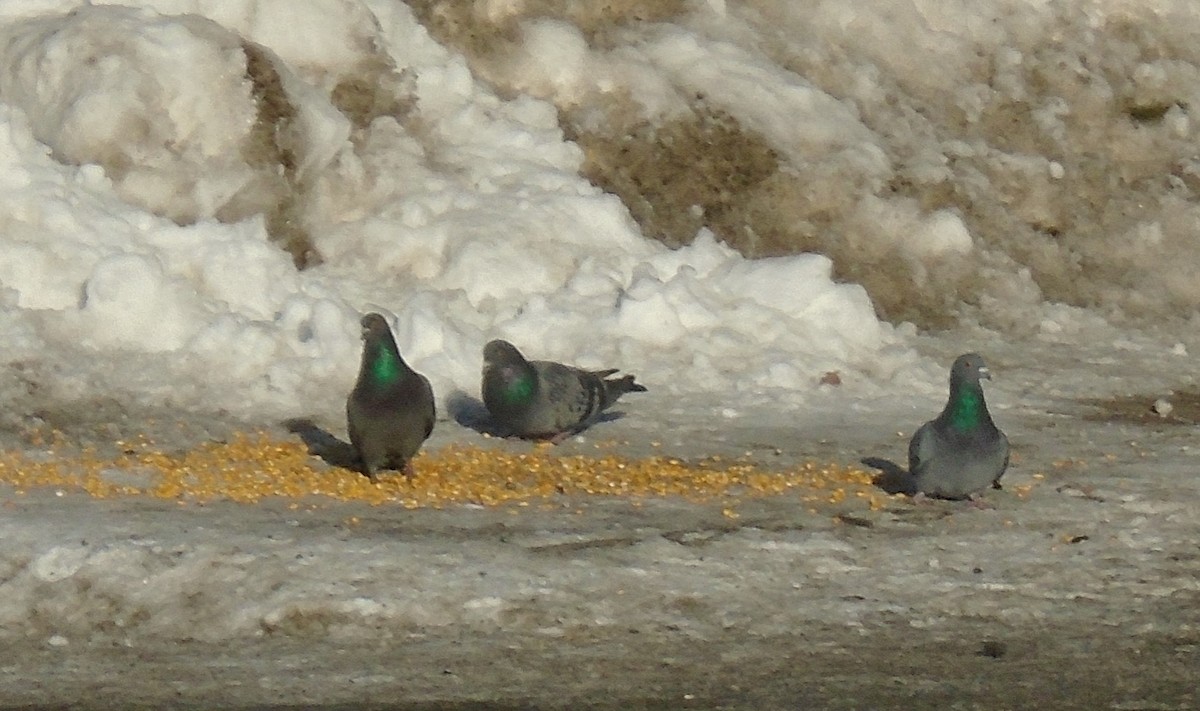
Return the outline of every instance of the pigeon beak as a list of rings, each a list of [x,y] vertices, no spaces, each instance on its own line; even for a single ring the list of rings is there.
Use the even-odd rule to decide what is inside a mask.
[[[979,377],[982,379],[991,379],[991,374],[989,369],[985,366],[979,368]]]

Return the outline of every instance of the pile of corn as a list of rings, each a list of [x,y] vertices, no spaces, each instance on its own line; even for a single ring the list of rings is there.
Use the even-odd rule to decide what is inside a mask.
[[[184,502],[229,501],[251,503],[267,497],[281,497],[308,504],[321,498],[414,508],[472,504],[493,506],[550,500],[562,496],[681,497],[691,501],[733,503],[740,499],[793,492],[803,503],[839,503],[856,497],[864,508],[881,509],[890,498],[872,486],[869,472],[830,464],[807,464],[787,471],[768,471],[746,463],[728,463],[714,457],[699,465],[668,457],[633,459],[612,455],[555,455],[553,446],[541,445],[523,453],[455,444],[417,457],[413,462],[416,475],[411,482],[398,473],[384,473],[377,485],[358,472],[325,465],[300,442],[256,433],[239,435],[226,442],[208,443],[181,454],[165,454],[147,440],[117,443],[124,454],[103,458],[90,451],[71,453],[57,443],[36,454],[0,453],[0,480],[20,494],[35,488],[80,489],[95,497],[145,496]]]

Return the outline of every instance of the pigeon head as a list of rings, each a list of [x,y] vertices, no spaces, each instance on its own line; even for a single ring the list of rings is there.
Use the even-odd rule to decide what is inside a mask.
[[[393,336],[385,318],[377,313],[369,313],[361,318],[362,336],[364,343],[361,375],[370,377],[373,382],[379,384],[389,384],[397,381],[407,368],[400,356]]]
[[[508,342],[500,339],[496,339],[486,343],[483,353],[485,364],[502,365],[514,363],[524,363],[525,359],[514,345]]]
[[[373,338],[380,338],[385,334],[390,335],[390,329],[385,318],[381,314],[372,312],[365,315],[360,319],[361,332],[361,336],[364,341]]]
[[[983,379],[991,379],[991,374],[981,355],[974,353],[969,353],[958,356],[951,369],[951,380],[963,383],[973,383],[977,385]]]
[[[512,343],[498,339],[487,343],[484,348],[484,375],[485,387],[493,391],[488,396],[501,399],[510,404],[517,404],[529,401],[536,388],[536,371]]]

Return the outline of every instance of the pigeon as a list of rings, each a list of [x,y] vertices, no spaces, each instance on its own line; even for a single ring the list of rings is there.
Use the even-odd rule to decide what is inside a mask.
[[[987,409],[980,381],[991,377],[981,355],[969,353],[958,357],[951,368],[949,397],[946,405],[938,417],[922,425],[911,439],[908,452],[909,466],[915,491],[933,497],[951,499],[971,498],[989,486],[1000,489],[999,481],[1009,463],[1009,444],[1006,436],[994,424]]]
[[[487,343],[483,350],[482,391],[484,403],[494,422],[511,434],[529,438],[550,438],[556,443],[592,424],[606,408],[627,392],[644,392],[647,388],[635,382],[633,374],[610,379],[619,369],[590,371],[550,361],[529,361],[509,342],[497,339]]]
[[[379,313],[369,313],[361,319],[363,346],[362,358],[357,383],[347,399],[346,408],[350,441],[361,460],[363,471],[373,482],[377,482],[377,472],[383,469],[396,469],[411,479],[413,472],[410,461],[421,445],[430,435],[434,426],[436,412],[433,391],[427,378],[411,369],[400,355],[387,321]]]

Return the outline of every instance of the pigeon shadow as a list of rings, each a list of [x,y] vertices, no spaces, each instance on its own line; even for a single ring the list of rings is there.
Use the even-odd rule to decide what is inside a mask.
[[[618,410],[607,410],[602,412],[588,423],[588,427],[596,424],[614,421],[621,419],[625,417],[625,412]]]
[[[329,465],[357,471],[361,469],[361,463],[356,451],[350,443],[341,440],[307,418],[293,418],[283,421],[283,426],[290,432],[299,436],[308,448],[310,454],[319,458]]]
[[[498,427],[491,417],[483,402],[461,390],[455,390],[446,399],[445,403],[448,413],[455,422],[462,426],[482,434],[498,437],[503,437],[508,434]]]
[[[912,496],[917,493],[914,478],[907,469],[888,459],[877,457],[866,457],[860,460],[862,464],[880,470],[880,474],[876,475],[872,480],[873,484],[889,494],[903,494]]]

